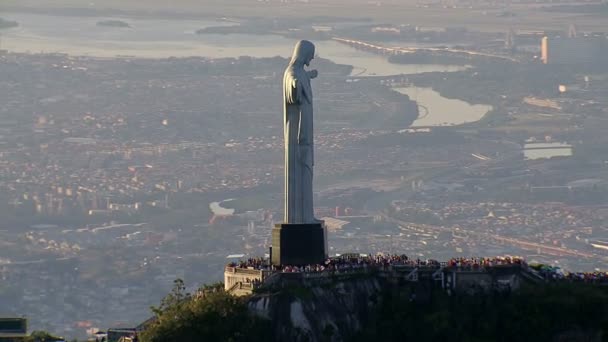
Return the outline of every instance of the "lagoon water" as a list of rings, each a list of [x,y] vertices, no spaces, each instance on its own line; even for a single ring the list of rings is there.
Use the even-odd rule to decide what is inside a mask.
[[[13,12],[2,14],[3,18],[19,22],[19,27],[2,31],[2,48],[15,52],[31,52],[64,53],[72,55],[102,57],[131,56],[145,58],[158,58],[199,56],[215,58],[247,56],[258,57],[290,56],[296,40],[277,35],[228,34],[196,34],[197,30],[206,27],[236,25],[236,23],[214,20],[186,20],[143,18],[60,16]],[[389,63],[386,57],[363,51],[332,41],[316,41],[318,55],[339,64],[345,64],[354,66],[352,76],[382,76],[440,71],[445,72],[464,70],[469,66],[398,64]],[[407,94],[421,105],[421,116],[412,126],[430,126],[453,125],[477,121],[490,110],[492,106],[480,105],[471,105],[463,101],[444,98],[432,89],[424,88],[395,88],[399,92]],[[132,28],[122,28],[98,26],[98,22],[105,20],[120,20],[128,23]]]
[[[3,18],[18,21],[21,26],[3,31],[2,48],[15,52],[53,52],[75,55],[103,57],[128,56],[147,58],[159,58],[200,56],[214,58],[247,56],[258,57],[290,56],[296,40],[276,35],[222,34],[196,34],[197,30],[205,27],[235,25],[235,23],[211,20],[184,20],[141,18],[59,16],[23,13],[2,13]],[[389,63],[385,57],[358,50],[334,41],[316,41],[318,55],[340,64],[354,65],[353,75],[364,76],[376,75],[380,76],[438,71],[456,71],[465,69],[465,66],[445,65],[403,65]],[[103,20],[120,20],[128,23],[132,28],[100,27],[96,23]]]
[[[235,199],[227,199],[222,201],[216,202],[212,202],[208,205],[210,209],[214,215],[223,216],[230,216],[234,214],[235,213],[235,209],[222,207],[222,204],[230,202],[234,200]]]
[[[450,99],[443,97],[437,92],[430,88],[409,87],[403,88],[394,88],[394,90],[407,95],[419,104],[419,118],[412,123],[411,127],[430,126],[449,126],[478,121],[487,113],[492,110],[492,106],[479,104],[473,105],[461,100],[454,99]]]

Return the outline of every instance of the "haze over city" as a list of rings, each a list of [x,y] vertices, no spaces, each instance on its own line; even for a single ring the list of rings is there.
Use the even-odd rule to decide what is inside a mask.
[[[223,280],[226,263],[268,255],[274,226],[283,220],[284,159],[282,77],[297,42],[305,38],[317,46],[310,68],[319,71],[313,82],[315,101],[314,213],[327,224],[327,254],[406,254],[410,259],[446,261],[455,258],[506,256],[577,272],[608,272],[608,134],[608,4],[604,1],[360,0],[173,0],[129,1],[109,0],[1,0],[0,13],[0,317],[28,317],[28,330],[44,330],[82,340],[111,326],[134,326],[151,317],[150,306],[155,305],[170,291],[175,279],[183,279],[190,290]]]

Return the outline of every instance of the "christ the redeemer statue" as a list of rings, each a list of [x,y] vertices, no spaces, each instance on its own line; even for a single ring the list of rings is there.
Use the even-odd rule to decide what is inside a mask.
[[[318,74],[316,70],[307,71],[303,68],[309,65],[315,54],[315,46],[310,41],[302,40],[297,43],[290,62],[284,74],[283,84],[284,102],[284,130],[285,152],[285,223],[293,224],[310,223],[320,222],[314,218],[313,201],[313,174],[314,156],[313,133],[313,97],[311,83],[311,79],[315,78]]]
[[[284,115],[285,163],[285,213],[284,222],[275,225],[272,231],[272,245],[270,251],[272,265],[306,265],[322,263],[326,257],[327,246],[326,229],[323,222],[315,219],[313,207],[313,173],[314,157],[313,134],[313,98],[311,84],[311,79],[317,77],[317,70],[306,71],[305,67],[309,65],[315,54],[315,47],[310,41],[302,40],[297,43],[291,60],[284,74],[283,85]]]

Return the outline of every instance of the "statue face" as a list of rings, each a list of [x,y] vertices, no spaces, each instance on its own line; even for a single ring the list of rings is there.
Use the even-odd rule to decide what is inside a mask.
[[[310,57],[305,64],[307,65],[305,66],[309,66],[311,61],[314,59],[314,51],[313,53]]]
[[[306,59],[306,66],[310,66],[310,60],[311,62],[314,58],[315,60],[315,47],[313,44],[312,49],[312,51],[308,51],[309,54]]]
[[[314,59],[315,50],[315,46],[310,41],[302,40],[296,44],[292,58],[292,63],[297,63],[301,65],[303,64],[309,66],[310,62]]]
[[[315,51],[315,47],[311,42],[312,48],[311,46],[311,51],[309,51],[310,54],[308,60],[307,58],[306,66],[309,66],[311,61],[314,59]]]

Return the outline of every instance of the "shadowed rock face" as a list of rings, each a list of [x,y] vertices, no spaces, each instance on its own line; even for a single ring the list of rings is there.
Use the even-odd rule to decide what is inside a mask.
[[[602,336],[601,332],[595,331],[572,330],[570,331],[563,332],[555,335],[554,340],[556,342],[602,342]]]
[[[309,286],[286,288],[276,295],[270,294],[254,295],[249,302],[249,308],[255,313],[272,321],[272,326],[276,340],[287,341],[318,341],[325,340],[340,341],[349,340],[368,323],[370,314],[378,303],[381,291],[385,287],[384,280],[376,277],[361,277],[361,278],[338,281],[327,280],[323,282],[317,281]]]
[[[271,321],[274,336],[276,340],[303,341],[349,341],[374,322],[374,315],[386,294],[396,294],[422,304],[429,303],[435,291],[444,292],[431,275],[435,270],[419,271],[420,281],[412,282],[407,280],[407,273],[370,272],[366,273],[344,273],[326,277],[320,274],[307,276],[300,273],[289,273],[277,274],[271,279],[267,279],[265,288],[252,296],[248,305],[252,312]],[[488,279],[482,277],[478,275],[469,279],[462,285],[466,288],[459,292],[475,295],[483,295],[496,288],[491,286],[492,280],[490,275],[484,274]],[[518,268],[508,270],[509,276],[514,277],[520,273]],[[472,290],[471,284],[478,285]],[[494,275],[497,280],[500,276]]]
[[[269,320],[274,341],[357,341],[380,340],[386,341],[419,340],[467,340],[471,339],[490,340],[516,340],[525,337],[539,336],[541,341],[600,341],[606,336],[608,317],[608,288],[602,285],[544,282],[522,276],[516,267],[510,274],[502,274],[509,269],[493,270],[493,281],[482,277],[471,278],[480,272],[463,272],[459,274],[460,281],[449,291],[443,288],[438,280],[419,271],[417,281],[384,272],[337,274],[333,275],[292,273],[277,274],[248,299],[249,312]],[[513,278],[508,288],[498,287],[509,277]]]

